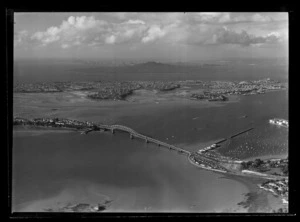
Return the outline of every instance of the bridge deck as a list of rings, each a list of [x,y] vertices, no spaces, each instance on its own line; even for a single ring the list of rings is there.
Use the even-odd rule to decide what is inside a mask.
[[[99,125],[97,126],[101,129],[110,130],[119,130],[124,131],[129,133],[135,137],[136,137],[147,140],[148,141],[156,144],[159,145],[166,147],[170,149],[177,150],[177,151],[185,153],[189,155],[191,152],[188,151],[170,144],[160,141],[156,139],[151,138],[139,133],[132,129],[128,127],[120,125]]]

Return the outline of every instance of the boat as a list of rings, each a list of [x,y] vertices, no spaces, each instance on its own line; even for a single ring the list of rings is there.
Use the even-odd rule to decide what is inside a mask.
[[[271,120],[270,118],[269,123],[280,126],[289,127],[289,124],[287,120],[276,118],[272,119]]]

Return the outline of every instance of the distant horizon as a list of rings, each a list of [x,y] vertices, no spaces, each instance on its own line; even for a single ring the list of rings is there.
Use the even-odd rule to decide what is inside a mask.
[[[283,57],[262,58],[250,58],[252,57],[247,58],[229,57],[225,59],[210,59],[196,60],[192,60],[185,62],[179,62],[167,60],[144,59],[132,59],[128,58],[118,59],[109,59],[87,58],[54,58],[56,57],[48,58],[14,58],[14,61],[67,61],[82,61],[103,62],[118,62],[147,63],[154,62],[152,63],[171,64],[187,64],[194,63],[221,62],[228,62],[249,61],[253,61],[272,60],[270,61],[279,60],[287,61],[290,59],[287,57],[281,56]]]

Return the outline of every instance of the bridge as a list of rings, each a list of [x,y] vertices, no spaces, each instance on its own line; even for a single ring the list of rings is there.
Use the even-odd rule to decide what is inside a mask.
[[[97,130],[110,131],[113,135],[117,131],[121,131],[129,133],[131,139],[138,138],[143,139],[147,143],[151,142],[163,148],[167,148],[167,149],[176,151],[180,154],[187,155],[190,162],[195,166],[203,168],[207,170],[216,171],[224,173],[228,173],[241,176],[250,176],[250,174],[240,173],[227,169],[226,167],[220,164],[220,162],[232,164],[239,164],[239,162],[237,161],[220,160],[220,159],[217,160],[208,156],[201,155],[197,154],[198,157],[201,164],[197,164],[191,159],[192,155],[192,152],[186,150],[181,148],[161,141],[142,134],[134,130],[129,127],[121,125],[109,125],[100,124],[90,127],[86,128],[84,132],[85,134],[92,131],[99,131]],[[231,138],[235,137],[241,134],[249,131],[254,128],[249,128],[230,137]],[[270,179],[276,176],[272,175],[267,175],[263,177]],[[222,139],[218,141],[217,140],[216,144],[221,143],[228,139]],[[206,165],[206,167],[202,166],[201,165],[202,164]]]
[[[176,146],[166,143],[142,134],[137,132],[134,130],[126,126],[120,125],[108,125],[100,124],[95,127],[91,129],[91,128],[86,129],[84,132],[85,134],[91,131],[96,130],[112,131],[110,132],[114,134],[115,132],[116,131],[121,131],[129,133],[130,137],[130,139],[139,138],[145,140],[146,144],[150,142],[155,144],[159,146],[160,147],[167,148],[167,149],[176,151],[180,154],[184,154],[189,156],[191,153],[191,152]]]

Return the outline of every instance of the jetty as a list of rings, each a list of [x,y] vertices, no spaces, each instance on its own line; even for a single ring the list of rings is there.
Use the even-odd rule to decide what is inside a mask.
[[[247,132],[255,128],[252,128],[254,127],[247,129],[237,133],[231,136],[230,138],[233,138],[237,136]]]

